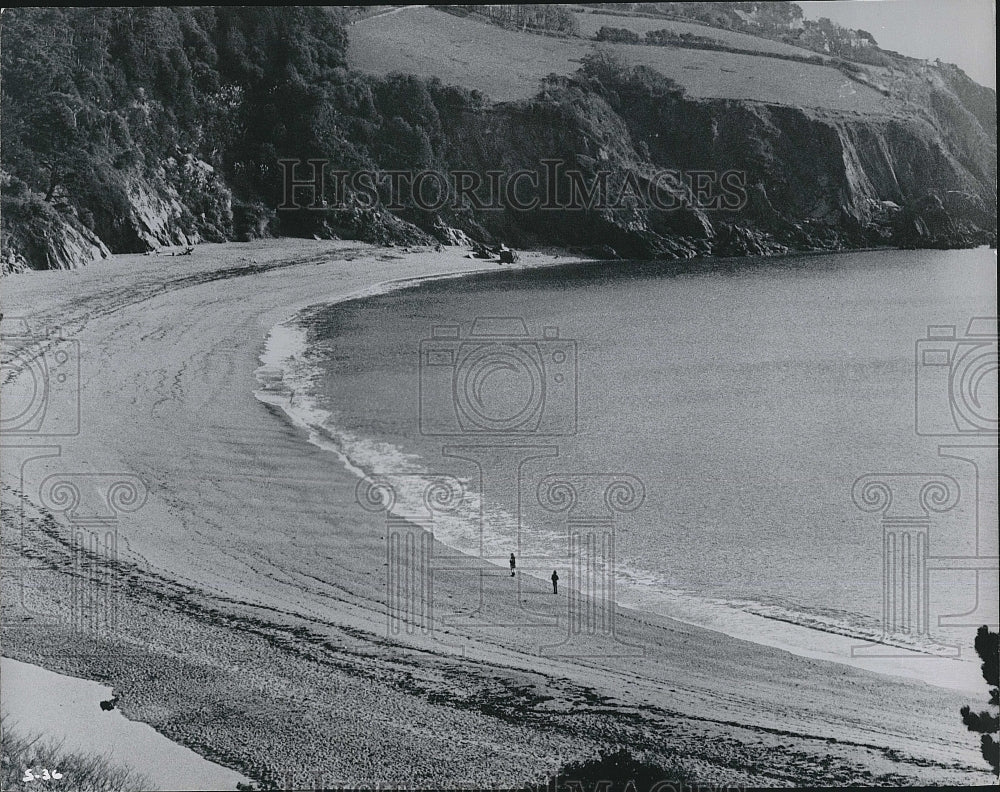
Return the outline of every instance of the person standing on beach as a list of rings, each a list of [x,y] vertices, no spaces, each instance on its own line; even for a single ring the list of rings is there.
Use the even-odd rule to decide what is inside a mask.
[[[511,572],[511,577],[515,577],[515,571],[516,561],[514,553],[511,553],[509,561]]]
[[[557,594],[558,592],[557,590],[559,577],[555,569],[552,574],[551,578],[553,589],[553,594]]]

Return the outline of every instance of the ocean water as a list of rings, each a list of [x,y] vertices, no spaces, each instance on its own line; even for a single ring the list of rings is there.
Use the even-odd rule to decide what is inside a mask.
[[[920,653],[968,662],[976,624],[996,620],[996,323],[969,320],[996,315],[996,256],[986,248],[969,251],[875,251],[833,255],[660,264],[621,262],[492,273],[377,289],[349,302],[317,305],[274,330],[262,360],[260,397],[278,402],[355,473],[389,476],[397,490],[396,511],[426,514],[422,485],[435,478],[462,488],[460,507],[433,513],[435,535],[447,544],[505,566],[510,552],[517,552],[519,570],[545,578],[556,568],[566,585],[594,583],[577,574],[569,534],[581,525],[615,538],[594,551],[600,585],[619,602],[815,656]],[[884,512],[859,508],[880,491],[854,484],[867,473],[889,482],[892,499]],[[577,500],[568,512],[551,508],[562,490],[546,488],[557,479],[570,482]],[[920,488],[929,480],[945,481],[941,500],[920,500]],[[603,496],[614,491],[632,497],[616,504]]]

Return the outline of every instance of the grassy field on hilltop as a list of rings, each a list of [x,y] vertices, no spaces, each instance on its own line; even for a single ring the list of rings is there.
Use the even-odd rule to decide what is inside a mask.
[[[593,50],[594,43],[578,39],[564,39],[504,29],[472,18],[463,18],[428,7],[417,7],[360,21],[349,27],[348,65],[366,74],[383,75],[394,72],[441,78],[442,82],[479,90],[496,102],[530,98],[538,92],[541,79],[552,73],[566,75],[578,70],[581,58]],[[630,65],[647,65],[682,85],[691,97],[734,99],[871,114],[880,114],[899,110],[895,103],[875,91],[852,80],[833,67],[752,55],[674,47],[610,44]],[[662,27],[669,23],[635,18]],[[625,18],[608,16],[609,20],[630,21]],[[750,41],[775,44],[747,36]]]
[[[716,51],[641,45],[616,44],[615,48],[630,65],[646,65],[676,81],[693,97],[732,99],[869,114],[883,114],[895,110],[895,103],[874,90],[851,79],[833,67],[765,57]]]
[[[360,21],[349,27],[348,64],[365,73],[381,75],[396,71],[424,77],[438,76],[445,84],[456,84],[481,91],[495,101],[510,101],[531,97],[539,91],[539,80],[551,73],[568,74],[580,68],[580,59],[592,49],[590,43],[579,40],[567,40],[508,30],[471,18],[462,18],[427,7],[418,7]]]

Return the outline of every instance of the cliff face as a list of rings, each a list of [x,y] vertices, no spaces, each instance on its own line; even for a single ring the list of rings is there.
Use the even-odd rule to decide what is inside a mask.
[[[30,269],[73,269],[107,257],[111,254],[104,242],[89,228],[82,223],[73,208],[64,204],[56,205],[42,200],[28,191],[24,185],[4,176],[0,181],[0,189],[4,195],[2,237],[0,241],[0,268],[3,274],[23,272]]]
[[[470,233],[483,230],[516,243],[551,242],[572,245],[609,246],[621,255],[670,258],[703,254],[732,255],[777,252],[787,249],[835,249],[874,245],[967,246],[996,240],[996,146],[977,122],[961,130],[944,128],[925,117],[851,116],[745,102],[688,99],[679,92],[658,90],[654,75],[641,75],[610,90],[587,91],[565,85],[534,102],[461,115],[447,129],[452,152],[449,165],[473,170],[540,171],[543,160],[556,159],[585,173],[589,184],[606,172],[610,185],[621,184],[630,173],[640,185],[666,169],[684,174],[677,194],[688,207],[665,210],[652,207],[601,209],[474,212],[447,218]],[[702,173],[710,184],[726,172],[739,174],[745,194],[738,206],[720,205],[715,194],[700,202],[693,181]]]
[[[227,187],[208,164],[188,155],[177,159],[171,157],[151,173],[133,169],[124,172],[110,171],[101,180],[102,199],[90,201],[65,189],[58,190],[48,202],[23,183],[8,176],[4,178],[3,272],[16,272],[28,269],[73,269],[117,252],[146,252],[163,246],[196,244],[201,241],[224,241],[232,237],[232,197]]]
[[[996,242],[996,93],[977,85],[954,67],[864,73],[866,91],[893,97],[884,110],[860,112],[688,96],[677,84],[651,69],[585,59],[579,73],[546,78],[532,100],[495,104],[475,92],[409,76],[370,77],[346,70],[344,26],[330,9],[161,8],[157,9],[16,9],[4,16],[2,226],[4,270],[72,268],[114,252],[142,252],[161,246],[285,234],[335,236],[407,244],[468,239],[526,245],[560,244],[611,256],[663,258],[777,253],[792,249],[836,249],[883,244],[944,247]],[[284,159],[321,159],[338,171],[432,170],[539,174],[541,198],[546,196],[547,160],[576,172],[577,188],[601,184],[603,202],[557,201],[549,208],[484,207],[453,199],[434,212],[410,205],[399,210],[365,206],[349,189],[341,206],[329,182],[324,210],[281,211]],[[568,197],[574,182],[562,172],[549,195]]]
[[[544,193],[544,160],[555,160],[580,173],[588,186],[605,176],[609,194],[618,195],[629,177],[645,191],[656,174],[669,170],[681,174],[677,183],[657,182],[668,210],[649,205],[531,210],[493,209],[445,210],[439,213],[403,212],[400,221],[385,212],[347,212],[336,221],[318,220],[314,232],[411,245],[435,237],[448,245],[457,230],[482,241],[503,241],[520,246],[559,244],[622,257],[685,258],[700,255],[763,255],[795,249],[836,249],[889,244],[907,247],[956,247],[995,242],[996,227],[995,148],[984,132],[941,130],[925,118],[846,117],[808,110],[733,101],[692,100],[675,93],[650,92],[603,94],[566,86],[534,102],[465,110],[443,118],[442,166],[478,172],[525,170],[540,174]],[[5,270],[76,267],[115,252],[138,252],[158,247],[253,236],[234,221],[232,193],[208,164],[189,156],[168,159],[152,178],[129,175],[118,184],[120,212],[97,215],[94,234],[71,213],[30,214],[8,219],[22,230],[5,238]],[[737,206],[718,206],[719,177],[736,172],[742,199]],[[692,179],[708,173],[708,200],[700,199]],[[569,183],[562,181],[557,195],[568,196]],[[269,233],[265,220],[255,234]]]
[[[88,229],[55,212],[46,217],[44,210],[27,216],[7,218],[11,229],[4,232],[0,257],[0,270],[4,275],[23,272],[33,269],[69,270],[84,266],[108,257],[110,252],[106,245]]]

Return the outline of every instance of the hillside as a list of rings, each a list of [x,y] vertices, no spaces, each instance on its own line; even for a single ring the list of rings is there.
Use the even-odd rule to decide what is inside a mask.
[[[593,50],[593,44],[579,38],[557,38],[499,28],[471,16],[463,18],[424,5],[356,22],[349,29],[348,65],[376,77],[398,72],[436,78],[482,92],[496,101],[528,100],[538,93],[540,81],[551,73],[566,77],[579,69],[582,58]],[[831,66],[731,52],[611,43],[602,45],[618,54],[627,66],[647,66],[679,84],[691,97],[744,100],[791,106],[882,114],[902,111],[900,103],[850,79]],[[802,57],[813,56],[808,51],[752,37],[697,25],[644,18],[578,13],[581,36],[589,36],[603,25],[614,25],[642,32],[670,27],[680,32],[695,30],[733,46],[754,46],[770,52],[782,48]]]
[[[348,65],[363,73],[381,77],[396,72],[426,77],[439,77],[443,82],[458,84],[472,90],[478,90],[495,101],[501,102],[528,99],[538,93],[541,79],[551,73],[567,75],[579,69],[581,59],[591,48],[585,41],[554,38],[498,28],[473,18],[462,18],[423,5],[359,21],[349,27]]]
[[[748,15],[741,4],[645,4],[631,16],[601,8],[534,6],[538,20],[557,19],[560,30],[512,29],[469,7],[286,8],[18,9],[4,13],[2,33],[2,234],[4,271],[76,267],[112,252],[144,252],[164,246],[278,235],[336,237],[409,244],[472,238],[480,242],[581,247],[606,255],[664,258],[886,245],[949,247],[996,240],[996,96],[956,69],[886,54],[855,31],[789,26],[796,7],[767,5]],[[667,196],[661,201],[530,211],[482,208],[446,183],[437,209],[407,201],[390,212],[384,183],[375,195],[354,185],[341,194],[331,182],[316,206],[285,209],[282,160],[320,159],[337,172],[539,170],[544,159],[557,159],[589,181],[606,178],[609,191],[629,187]],[[739,205],[706,205],[693,181],[697,173],[737,173]],[[628,43],[592,40],[613,26]],[[656,179],[667,170],[680,176],[666,185]],[[814,51],[832,45],[841,55]]]

